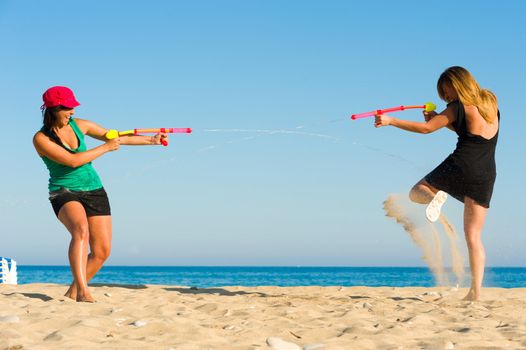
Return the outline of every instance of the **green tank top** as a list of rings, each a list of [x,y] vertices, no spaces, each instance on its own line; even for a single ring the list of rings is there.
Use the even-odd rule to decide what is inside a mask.
[[[42,159],[48,168],[50,176],[48,188],[50,192],[65,188],[74,191],[90,191],[102,188],[102,183],[91,162],[75,168],[58,163],[42,155]],[[69,122],[69,123],[76,135],[79,143],[78,148],[72,149],[64,145],[61,146],[72,153],[77,153],[86,151],[87,147],[84,141],[84,135],[72,117]],[[40,130],[45,133],[44,128]]]

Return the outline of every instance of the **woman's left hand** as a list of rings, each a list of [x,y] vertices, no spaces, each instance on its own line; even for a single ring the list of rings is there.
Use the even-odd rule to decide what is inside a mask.
[[[434,111],[430,111],[430,112],[423,111],[424,118],[427,123],[429,121],[437,115],[438,114]]]
[[[383,126],[387,126],[391,124],[392,119],[393,118],[386,115],[380,114],[379,115],[375,115],[375,122],[374,126],[377,128]]]

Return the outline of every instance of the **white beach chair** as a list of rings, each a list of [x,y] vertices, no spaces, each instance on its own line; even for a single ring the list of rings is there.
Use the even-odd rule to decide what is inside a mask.
[[[12,259],[8,258],[0,257],[0,283],[9,284],[17,284],[17,276],[16,261]]]

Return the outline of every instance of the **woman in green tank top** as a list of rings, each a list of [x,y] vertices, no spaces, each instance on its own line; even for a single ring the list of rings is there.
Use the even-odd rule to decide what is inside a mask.
[[[91,162],[105,153],[118,150],[121,145],[160,145],[168,136],[163,133],[152,136],[128,135],[109,140],[105,137],[108,130],[88,120],[73,119],[74,108],[80,105],[69,88],[60,85],[47,89],[43,96],[43,127],[34,135],[33,142],[35,149],[49,170],[50,176],[48,187],[50,192],[50,200],[57,217],[64,225],[71,235],[71,240],[68,253],[73,281],[65,295],[77,301],[90,302],[95,301],[88,288],[88,282],[100,269],[110,253],[112,232],[111,216],[109,202],[101,181]],[[84,134],[104,142],[93,149],[87,149],[84,139]]]

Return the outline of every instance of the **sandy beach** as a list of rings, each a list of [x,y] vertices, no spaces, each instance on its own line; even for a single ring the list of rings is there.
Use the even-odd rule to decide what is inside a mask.
[[[95,304],[77,303],[62,296],[66,289],[64,285],[48,284],[28,284],[24,285],[0,285],[0,349],[254,349],[479,349],[526,349],[526,289],[485,289],[483,300],[475,303],[461,300],[467,290],[442,287],[433,288],[353,287],[228,287],[201,289],[185,287],[149,285],[144,286],[104,285],[93,286],[92,291],[97,300]]]

